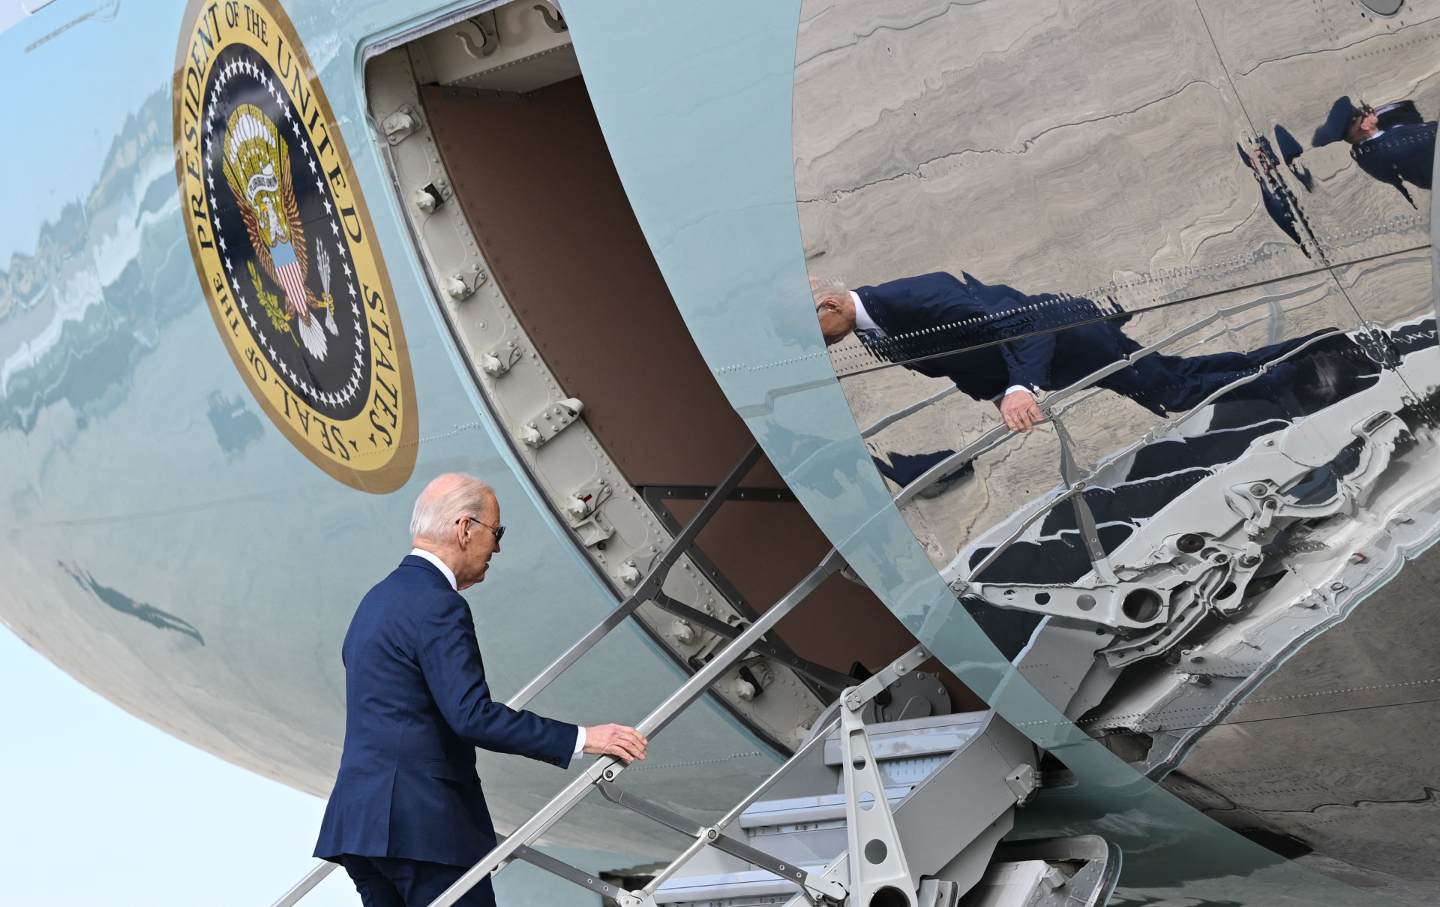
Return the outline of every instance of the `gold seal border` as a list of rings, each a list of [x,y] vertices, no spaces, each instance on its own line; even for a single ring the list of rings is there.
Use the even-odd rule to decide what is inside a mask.
[[[375,229],[346,143],[320,79],[285,10],[273,0],[231,0],[241,8],[253,8],[263,14],[289,44],[323,122],[327,125],[340,165],[350,185],[355,210],[366,233],[366,245],[388,310],[394,361],[400,387],[400,420],[398,437],[385,464],[369,470],[348,467],[325,455],[314,441],[291,425],[287,417],[276,408],[244,360],[242,350],[227,335],[228,327],[211,291],[188,202],[182,112],[185,73],[191,61],[188,55],[200,17],[214,10],[222,17],[227,0],[190,0],[182,19],[172,86],[172,146],[175,152],[176,176],[187,240],[200,287],[222,343],[251,394],[288,441],[326,474],[350,487],[373,494],[384,494],[397,490],[411,477],[418,454],[418,409],[408,350],[398,305]],[[203,71],[208,74],[215,55],[239,42],[214,43]],[[376,377],[374,343],[372,335],[371,372],[367,394],[372,394]],[[332,421],[302,402],[313,416]]]

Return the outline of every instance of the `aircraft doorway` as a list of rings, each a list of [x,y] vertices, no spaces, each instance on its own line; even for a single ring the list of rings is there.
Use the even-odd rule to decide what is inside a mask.
[[[622,598],[754,442],[714,381],[672,299],[616,173],[567,36],[529,7],[507,7],[430,34],[372,60],[366,72],[372,119],[386,137],[396,187],[448,322],[484,398],[534,482],[591,562]],[[830,545],[763,456],[672,572],[661,597],[702,612],[698,620],[650,603],[636,613],[644,627],[687,670],[699,669],[725,642],[703,620],[742,625],[770,606],[826,552]],[[714,690],[734,712],[783,751],[794,747],[835,695],[844,676],[885,665],[915,642],[867,588],[835,575],[777,628],[774,656],[750,659]],[[980,705],[955,678],[932,663],[957,710]]]

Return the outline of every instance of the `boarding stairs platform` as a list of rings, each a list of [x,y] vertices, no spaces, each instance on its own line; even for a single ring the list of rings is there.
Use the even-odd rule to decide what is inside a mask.
[[[834,673],[793,658],[789,663],[840,692],[791,757],[723,816],[713,822],[697,820],[628,791],[617,782],[628,766],[617,757],[599,756],[428,906],[451,907],[480,881],[517,861],[529,863],[622,907],[760,907],[1102,907],[1113,889],[1120,862],[1117,849],[1091,836],[1001,846],[1018,808],[1038,789],[1038,753],[1032,743],[992,711],[949,714],[949,700],[932,677],[916,671],[931,654],[919,644],[873,675],[840,689]],[[588,796],[597,793],[612,803],[673,831],[683,848],[641,888],[627,890],[535,849],[538,842]],[[773,627],[846,564],[834,548],[782,598],[747,624],[731,628],[729,642],[635,726],[652,740],[753,652],[774,652]],[[507,702],[512,708],[522,708],[647,601],[684,611],[661,590],[667,574],[761,455],[757,446],[738,462],[621,604]],[[272,906],[295,907],[335,866],[321,862]]]
[[[1117,868],[1106,845],[1097,838],[1051,844],[1017,858],[996,847],[1012,827],[1014,811],[1035,792],[1038,778],[1031,743],[989,710],[867,724],[857,719],[846,720],[778,779],[770,794],[786,794],[754,803],[722,832],[807,876],[810,882],[804,891],[772,870],[759,869],[719,847],[705,850],[655,889],[654,904],[693,907],[796,907],[822,903],[881,905],[1021,907],[1104,904]],[[860,879],[851,878],[852,854],[860,854]],[[870,796],[875,785],[884,789],[884,807]],[[796,795],[808,788],[827,792]]]

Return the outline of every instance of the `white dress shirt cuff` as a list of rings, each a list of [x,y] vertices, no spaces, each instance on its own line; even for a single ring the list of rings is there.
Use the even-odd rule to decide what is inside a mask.
[[[576,741],[572,758],[582,755],[587,741],[586,730],[584,726],[577,726],[577,730]]]
[[[1022,391],[1027,393],[1034,397],[1038,397],[1035,389],[1022,385],[1012,385],[1005,390],[1005,396],[1016,391]]]

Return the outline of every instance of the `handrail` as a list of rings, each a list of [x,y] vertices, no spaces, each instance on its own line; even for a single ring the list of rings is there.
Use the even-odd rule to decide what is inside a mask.
[[[700,508],[653,563],[648,573],[625,600],[506,702],[509,708],[520,710],[644,603],[658,593],[675,562],[688,551],[710,520],[760,458],[762,450],[756,443],[739,460],[718,486],[711,491]],[[270,907],[293,907],[335,869],[336,863],[321,861]]]
[[[838,714],[818,733],[814,734],[781,766],[758,785],[719,820],[699,832],[685,849],[657,873],[645,887],[645,893],[652,894],[690,859],[708,844],[712,829],[716,834],[739,818],[742,813],[752,805],[791,767],[824,741],[833,730],[839,727],[840,718]]]
[[[855,682],[854,677],[801,658],[783,645],[761,640],[752,645],[752,651],[770,657],[816,685],[838,693]],[[674,599],[662,592],[657,592],[653,600],[657,607],[698,627],[726,639],[735,638],[744,628],[744,624],[733,625]]]
[[[696,538],[759,459],[762,449],[756,444],[750,448],[719,485],[712,490],[699,510],[654,562],[646,575],[625,600],[528,683],[506,703],[509,708],[520,710],[559,676],[577,661],[660,589],[674,564],[693,544]]]
[[[1110,375],[1129,367],[1141,359],[1158,353],[1177,340],[1194,333],[1227,316],[1259,305],[1260,301],[1215,311],[1200,320],[1175,331],[1158,341],[1101,367],[1073,383],[1046,396],[1038,405],[1047,416],[1064,412],[1076,397]],[[962,449],[933,465],[900,492],[894,499],[895,506],[901,507],[913,500],[919,493],[948,475],[967,462],[997,446],[1016,433],[1002,424],[996,426]],[[1315,338],[1266,364],[1264,369],[1219,388],[1166,425],[1172,428],[1182,423],[1216,399],[1238,387],[1257,379],[1268,369],[1297,355],[1330,335],[1326,334]]]
[[[922,644],[911,648],[866,680],[856,682],[836,704],[836,714],[822,725],[820,721],[807,739],[784,764],[773,772],[715,823],[699,828],[690,844],[654,876],[644,889],[645,894],[652,895],[690,859],[708,844],[743,859],[748,857],[730,847],[722,831],[735,821],[793,766],[828,738],[842,723],[840,710],[847,707],[857,710],[863,707],[899,678],[918,667],[931,654]],[[792,865],[776,866],[776,861],[761,853],[767,858],[765,863],[752,862],[788,879],[807,891],[817,883],[804,871]]]
[[[818,565],[772,607],[762,614],[713,658],[636,725],[636,730],[652,739],[687,707],[707,691],[720,675],[743,657],[751,646],[825,581],[844,566],[844,560],[836,549],[831,549]],[[512,858],[518,847],[533,843],[580,803],[599,782],[614,780],[628,765],[616,757],[603,756],[598,758],[513,833],[461,876],[455,883],[432,902],[428,907],[451,907],[480,881]]]
[[[968,579],[977,577],[1007,549],[1016,542],[1028,527],[1063,503],[1073,500],[1087,489],[1087,482],[1093,472],[1084,476],[1075,476],[1071,479],[1064,479],[1067,489],[1039,507],[1001,541],[992,548],[978,565],[968,569],[961,565],[959,555],[940,571],[943,578],[952,585],[957,576],[962,575]],[[1215,390],[1189,409],[1164,425],[1167,434],[1172,433],[1210,404],[1239,387],[1259,379],[1264,373],[1277,364],[1288,361],[1333,335],[1328,333],[1313,338],[1266,364],[1264,369],[1231,382]],[[934,472],[964,454],[990,440],[992,435],[996,435],[1003,426],[998,426],[966,448],[925,473],[915,484],[923,482]],[[1199,324],[1190,329],[1183,329],[1168,337],[1162,344],[1187,334],[1203,325]],[[1130,361],[1142,354],[1147,354],[1161,345],[1157,344],[1133,355]],[[1056,397],[1077,390],[1078,383],[1052,396]],[[906,497],[903,491],[895,500],[896,506],[900,506]],[[1060,412],[1060,405],[1065,403],[1065,397],[1053,404]],[[1007,435],[991,442],[996,447]],[[1155,435],[1155,428],[1146,437],[1153,441]],[[1092,567],[1096,562],[1092,549],[1091,554]],[[1214,317],[1203,320],[1207,325]],[[1094,537],[1098,545],[1098,531]],[[1002,603],[995,603],[1002,607],[1007,607]],[[1045,404],[1041,407],[1049,412]],[[1078,390],[1088,389],[1088,385]],[[909,491],[914,485],[904,490]]]
[[[867,439],[894,424],[950,396],[959,391],[958,385],[952,385],[887,415],[876,421],[861,431],[861,437]]]
[[[327,861],[321,861],[276,901],[270,907],[292,907],[308,894],[336,868],[338,864]]]

